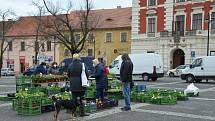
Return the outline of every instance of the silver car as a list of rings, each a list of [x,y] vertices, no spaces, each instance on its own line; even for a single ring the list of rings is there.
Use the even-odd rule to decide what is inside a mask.
[[[2,68],[1,71],[1,75],[4,76],[14,76],[15,75],[15,71],[13,69],[9,68]]]
[[[188,67],[190,66],[188,65],[181,65],[179,66],[174,69],[169,70],[167,73],[167,75],[169,75],[171,77],[180,76],[182,72],[182,70],[183,70]]]

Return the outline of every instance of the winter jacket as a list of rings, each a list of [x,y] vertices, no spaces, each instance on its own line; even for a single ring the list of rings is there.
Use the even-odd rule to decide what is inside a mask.
[[[106,88],[107,87],[107,83],[104,81],[106,81],[106,77],[108,76],[106,76],[104,67],[102,63],[100,63],[95,66],[95,71],[93,75],[91,76],[94,77],[96,80],[96,86],[97,90],[99,88]]]
[[[84,87],[82,87],[81,72],[82,74],[82,64],[81,60],[75,59],[74,59],[72,63],[69,65],[68,70],[68,75],[70,82],[70,90],[73,92],[79,92],[84,91],[87,89]],[[88,74],[86,66],[85,67],[85,72],[88,78]]]
[[[59,68],[57,67],[50,67],[47,72],[48,74],[52,74],[57,75],[59,74]]]
[[[132,78],[133,68],[133,62],[132,64],[131,60],[126,60],[122,62],[120,70],[120,80],[123,82],[132,82]]]
[[[43,65],[38,65],[36,68],[35,72],[34,73],[34,74],[38,74],[42,73],[43,74],[47,74],[46,70]]]

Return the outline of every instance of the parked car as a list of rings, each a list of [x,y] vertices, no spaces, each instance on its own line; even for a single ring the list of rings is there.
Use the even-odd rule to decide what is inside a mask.
[[[36,69],[37,65],[34,65],[32,66],[26,70],[23,74],[23,75],[30,76],[33,74],[34,74],[34,73]]]
[[[94,57],[88,56],[86,57],[81,57],[82,62],[85,63],[86,66],[88,70],[88,72],[90,75],[93,74],[94,70],[92,59],[93,61]],[[64,72],[67,72],[69,65],[72,63],[73,59],[71,58],[65,58],[64,60],[60,62],[59,67],[59,71],[62,75]]]
[[[8,68],[2,68],[1,71],[1,75],[4,76],[14,76],[15,74],[15,73],[14,69]]]
[[[189,67],[189,65],[181,65],[179,66],[174,69],[169,70],[167,73],[168,76],[169,74],[169,77],[173,77],[180,76],[182,72],[182,70],[187,69],[185,68]]]

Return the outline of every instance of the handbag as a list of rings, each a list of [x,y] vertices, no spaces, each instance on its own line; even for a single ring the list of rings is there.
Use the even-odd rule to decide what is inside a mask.
[[[82,70],[81,77],[82,83],[82,87],[89,87],[89,80],[87,78],[85,71],[85,66],[83,62],[82,65]]]

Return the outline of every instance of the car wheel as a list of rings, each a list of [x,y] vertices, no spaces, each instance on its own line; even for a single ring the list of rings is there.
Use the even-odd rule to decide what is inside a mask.
[[[170,72],[169,75],[170,77],[174,77],[174,73]]]
[[[193,75],[187,75],[186,78],[186,82],[191,83],[195,82],[193,81],[195,80]]]
[[[142,74],[142,77],[143,81],[149,81],[149,74]]]
[[[200,79],[195,79],[195,82],[199,83],[203,80]]]

